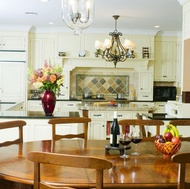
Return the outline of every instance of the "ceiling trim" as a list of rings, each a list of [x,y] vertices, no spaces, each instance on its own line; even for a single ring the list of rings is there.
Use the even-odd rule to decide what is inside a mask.
[[[188,2],[190,2],[190,0],[178,0],[178,1],[182,6]]]

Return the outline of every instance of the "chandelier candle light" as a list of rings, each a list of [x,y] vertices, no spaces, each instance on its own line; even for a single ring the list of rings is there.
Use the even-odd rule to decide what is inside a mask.
[[[123,62],[128,58],[135,58],[134,52],[134,48],[136,47],[135,43],[127,39],[126,38],[123,45],[121,44],[119,36],[122,36],[122,33],[117,31],[117,21],[119,17],[119,15],[114,15],[113,17],[115,20],[115,29],[114,31],[109,33],[110,36],[112,36],[112,39],[105,39],[104,43],[101,42],[97,40],[95,43],[95,50],[96,48],[95,56],[98,57],[99,55],[103,57],[102,58],[106,60],[106,61],[113,62],[116,68],[117,61],[118,62]]]
[[[84,29],[86,28],[92,23],[94,15],[94,0],[62,0],[62,16],[63,20],[69,28],[73,29],[75,34],[77,35],[81,33],[82,29]]]

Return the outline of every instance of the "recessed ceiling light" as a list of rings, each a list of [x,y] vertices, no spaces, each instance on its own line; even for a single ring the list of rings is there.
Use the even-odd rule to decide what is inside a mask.
[[[48,2],[50,0],[41,0],[41,2]]]
[[[49,22],[49,25],[54,25],[54,22]]]
[[[161,26],[157,25],[153,27],[158,28]]]

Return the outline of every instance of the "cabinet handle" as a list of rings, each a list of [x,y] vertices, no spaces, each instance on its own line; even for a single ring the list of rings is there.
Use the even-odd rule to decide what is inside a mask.
[[[68,106],[74,106],[74,104],[68,104]]]
[[[101,116],[101,114],[94,114],[95,117],[97,117]]]
[[[164,107],[166,105],[159,105],[159,107]]]
[[[119,117],[123,117],[123,115],[116,115]]]
[[[105,125],[102,125],[103,128]]]
[[[147,94],[146,96],[142,96],[145,97],[149,97]]]

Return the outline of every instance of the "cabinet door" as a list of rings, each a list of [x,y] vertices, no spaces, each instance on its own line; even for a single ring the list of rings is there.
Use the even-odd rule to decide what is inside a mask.
[[[90,124],[89,123],[88,138],[91,139],[104,139],[105,141],[106,137],[106,133],[105,120],[106,113],[101,111],[93,111],[89,113],[91,120],[92,120]]]
[[[146,72],[141,72],[143,73],[139,73],[139,89],[138,100],[146,100],[150,101],[153,100],[153,77],[152,73]]]
[[[26,37],[22,36],[1,36],[0,49],[3,50],[26,50]]]
[[[93,120],[89,125],[88,135],[88,139],[93,139],[97,140],[95,139],[105,140],[106,138],[106,134],[105,121],[103,120]]]
[[[51,39],[35,38],[31,38],[30,41],[30,67],[37,68],[35,69],[40,68],[44,66],[44,60],[48,60],[49,61],[53,64],[55,63],[55,40],[50,38]]]
[[[41,100],[28,100],[28,105],[27,103],[28,109],[27,107],[28,111],[43,111],[42,103]],[[58,101],[56,101],[56,103],[54,111],[60,111],[60,102]]]
[[[25,100],[25,96],[26,80],[26,63],[19,62],[21,63],[15,62],[9,62],[5,63],[0,63],[0,79],[1,97],[1,101],[8,102],[16,102],[20,101]]]
[[[154,80],[157,81],[175,81],[175,77],[176,59],[177,50],[176,46],[176,42],[156,42],[155,60],[155,76]]]

